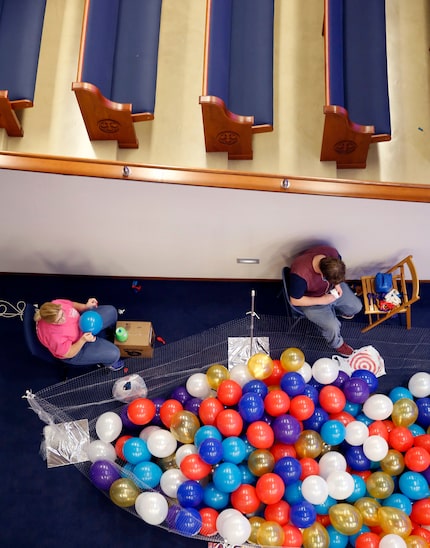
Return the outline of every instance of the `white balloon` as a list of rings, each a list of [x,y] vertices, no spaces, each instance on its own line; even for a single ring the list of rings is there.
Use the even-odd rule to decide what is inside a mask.
[[[109,411],[104,413],[98,417],[95,427],[97,435],[101,440],[107,442],[111,442],[117,438],[120,434],[122,430],[122,422],[120,416],[113,412]]]
[[[175,461],[177,466],[179,467],[182,461],[187,455],[194,454],[198,453],[198,448],[193,444],[184,444],[177,449],[175,456]]]
[[[160,488],[167,496],[172,498],[176,498],[177,494],[178,487],[188,479],[180,470],[175,468],[172,468],[165,471],[162,475],[160,479]]]
[[[88,457],[91,462],[94,462],[100,460],[108,460],[113,462],[116,460],[117,456],[115,449],[113,445],[107,442],[100,440],[94,440],[87,446],[86,451]]]
[[[355,420],[346,425],[345,434],[345,441],[350,445],[354,446],[358,446],[363,445],[364,441],[369,437],[369,430],[366,424],[361,421]]]
[[[246,364],[240,364],[233,367],[230,371],[230,379],[235,381],[237,383],[242,387],[249,381],[254,380]]]
[[[387,396],[383,394],[372,394],[364,403],[362,409],[363,413],[369,418],[373,420],[383,420],[387,419],[391,415],[393,408],[393,403],[391,399]]]
[[[406,548],[407,544],[403,538],[398,535],[394,534],[385,534],[381,539],[379,543],[379,548]]]
[[[345,457],[340,453],[336,451],[329,451],[320,457],[319,464],[319,475],[325,479],[327,479],[330,473],[334,471],[345,471],[347,467],[347,463]]]
[[[150,425],[143,428],[139,434],[139,438],[143,439],[146,442],[149,436],[153,431],[161,429],[160,428],[160,426],[156,425]]]
[[[327,483],[324,478],[318,475],[311,475],[304,478],[302,482],[301,488],[302,494],[305,499],[312,504],[316,505],[323,504],[326,500],[329,493]]]
[[[426,372],[418,372],[410,377],[408,384],[408,388],[412,395],[417,398],[421,398],[426,397],[430,395],[430,374]]]
[[[171,433],[171,432],[163,429],[159,429],[152,432],[149,436],[147,440],[147,447],[150,453],[154,456],[160,458],[168,457],[174,453],[177,447],[177,441]]]
[[[207,375],[203,373],[195,373],[189,377],[186,383],[186,387],[187,391],[191,396],[203,399],[208,397],[210,393],[211,388],[208,382]]]
[[[315,380],[319,383],[325,385],[331,384],[335,381],[337,377],[339,372],[339,368],[336,362],[330,358],[320,358],[313,363],[312,370],[312,375]]]
[[[309,363],[305,362],[304,363],[301,368],[297,370],[297,374],[298,372],[304,379],[307,384],[312,378],[312,369]]]
[[[345,471],[337,470],[329,474],[326,481],[327,481],[328,494],[333,498],[337,500],[344,500],[353,494],[355,488],[355,484],[354,479],[351,474]]]
[[[371,435],[364,441],[363,446],[363,452],[366,457],[372,461],[379,461],[383,459],[387,455],[389,448],[387,441],[383,437],[376,435]]]
[[[138,495],[135,502],[135,509],[139,516],[147,523],[151,525],[159,525],[166,519],[168,512],[168,504],[164,496],[157,492],[147,491],[149,492],[144,492]]]
[[[217,518],[216,525],[218,531],[228,544],[237,545],[242,545],[247,541],[251,533],[251,525],[248,519],[241,513],[237,510],[233,509],[226,509],[221,512]]]

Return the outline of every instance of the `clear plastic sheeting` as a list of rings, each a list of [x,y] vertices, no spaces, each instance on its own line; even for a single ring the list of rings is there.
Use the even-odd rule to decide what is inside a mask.
[[[254,338],[248,337],[228,337],[228,368],[230,369],[238,365],[246,364],[251,356],[258,353],[264,353],[270,356],[270,345],[268,337],[258,337]]]
[[[81,420],[58,424],[52,424],[44,427],[44,441],[42,445],[42,454],[46,459],[48,468],[56,467],[88,461],[87,449],[90,441],[88,422],[85,418]]]

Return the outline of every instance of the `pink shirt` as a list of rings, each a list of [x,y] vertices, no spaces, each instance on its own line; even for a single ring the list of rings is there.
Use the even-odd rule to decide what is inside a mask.
[[[64,314],[65,322],[60,324],[54,324],[48,323],[42,319],[36,323],[36,330],[38,338],[43,345],[48,348],[51,353],[56,357],[62,359],[68,352],[72,344],[76,342],[83,334],[79,326],[80,313],[73,307],[73,301],[61,299],[51,301],[56,304],[60,304]]]

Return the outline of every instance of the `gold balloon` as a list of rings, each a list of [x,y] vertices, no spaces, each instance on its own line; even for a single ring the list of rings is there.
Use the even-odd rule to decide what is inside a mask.
[[[267,354],[263,353],[257,353],[250,357],[247,364],[248,369],[253,378],[260,380],[264,380],[272,375],[274,367],[273,360]]]
[[[297,454],[297,458],[302,458],[306,457],[311,458],[317,458],[322,452],[323,446],[323,442],[321,437],[319,433],[313,430],[304,430],[299,436],[297,440],[294,445]]]
[[[384,533],[390,533],[395,534],[405,539],[405,538],[409,536],[412,530],[412,524],[408,515],[402,510],[396,507],[382,506],[378,509],[379,523]]]
[[[417,535],[411,535],[404,539],[406,543],[407,548],[429,548],[429,544],[427,542],[424,538]]]
[[[220,364],[216,364],[211,366],[210,366],[206,373],[208,383],[212,389],[217,390],[219,386],[223,380],[229,380],[230,376],[229,370],[224,366]]]
[[[378,510],[382,506],[377,500],[371,497],[363,497],[355,501],[354,505],[359,511],[363,519],[363,523],[367,526],[375,526],[379,524]]]
[[[415,402],[411,399],[407,398],[401,398],[394,403],[392,412],[391,417],[392,422],[397,426],[402,426],[407,427],[415,422],[418,416],[418,407]]]
[[[299,349],[294,347],[290,347],[283,351],[280,357],[280,361],[283,369],[289,372],[293,372],[298,370],[302,367],[305,362],[305,357],[303,352]]]
[[[132,480],[128,478],[120,478],[112,483],[109,492],[110,497],[113,502],[118,506],[124,508],[134,506],[136,499],[140,492],[138,488]]]
[[[193,443],[196,431],[201,427],[199,420],[195,414],[189,411],[182,410],[176,412],[172,417],[170,427],[170,431],[175,438],[180,442],[186,444]]]
[[[379,471],[373,473],[367,478],[366,483],[366,487],[368,492],[371,497],[378,499],[385,499],[389,497],[394,491],[395,486],[393,480],[391,476],[385,472]]]
[[[258,516],[254,516],[249,518],[249,521],[251,525],[251,533],[249,537],[249,542],[253,544],[257,544],[257,535],[260,528],[262,524],[266,521],[264,518]]]
[[[163,472],[168,470],[169,469],[174,468],[178,468],[178,466],[176,462],[176,452],[171,455],[166,457],[153,458],[154,462],[161,468]]]
[[[259,527],[256,534],[257,540],[257,544],[264,546],[282,546],[284,541],[285,534],[281,525],[274,521],[264,521]]]
[[[257,449],[250,454],[248,458],[248,467],[252,474],[258,477],[260,477],[266,473],[272,472],[275,465],[275,459],[273,455],[270,451],[263,449]]]
[[[304,548],[328,548],[330,544],[330,538],[328,533],[325,527],[320,523],[316,521],[310,527],[303,529],[303,544],[302,544]]]
[[[353,535],[359,532],[363,524],[363,519],[358,509],[352,505],[347,503],[339,503],[330,507],[329,512],[330,521],[334,528],[339,532],[346,535]]]
[[[391,476],[397,476],[403,473],[405,466],[404,460],[404,456],[399,450],[389,449],[386,456],[380,461],[380,466],[382,471],[385,472]]]

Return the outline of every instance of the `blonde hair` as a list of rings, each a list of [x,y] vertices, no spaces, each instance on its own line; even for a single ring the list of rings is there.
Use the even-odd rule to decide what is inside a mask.
[[[61,305],[50,302],[46,302],[35,312],[34,319],[36,322],[42,319],[48,323],[56,323],[58,315],[61,310]]]

